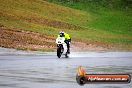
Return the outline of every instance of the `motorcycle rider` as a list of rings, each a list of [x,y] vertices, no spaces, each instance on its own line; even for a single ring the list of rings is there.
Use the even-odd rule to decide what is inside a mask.
[[[67,53],[70,54],[70,44],[71,40],[70,35],[62,31],[60,31],[58,37],[64,37],[65,39],[65,41],[64,41],[67,45]]]

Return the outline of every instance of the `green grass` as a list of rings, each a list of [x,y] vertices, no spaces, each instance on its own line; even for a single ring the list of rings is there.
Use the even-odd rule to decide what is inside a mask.
[[[24,0],[23,1],[19,0],[13,1],[15,0],[1,0],[0,7],[0,24],[1,24],[7,27],[16,28],[21,28],[21,29],[34,31],[47,33],[52,34],[57,33],[62,29],[57,29],[55,31],[57,32],[53,32],[54,30],[51,33],[52,28],[53,29],[56,29],[47,25],[43,25],[39,23],[29,22],[28,23],[26,19],[30,19],[35,18],[35,20],[39,18],[40,19],[48,19],[52,21],[58,21],[75,25],[81,25],[80,23],[84,24],[83,23],[89,18],[87,18],[88,16],[85,12],[81,12],[77,10],[75,10],[61,6],[56,5],[52,4],[49,3],[42,0],[34,0],[30,1]],[[45,32],[44,30],[45,28]]]
[[[91,20],[89,21],[84,22],[86,23],[81,24],[81,26],[85,27],[91,30],[90,32],[87,32],[88,34],[84,36],[85,38],[89,38],[87,39],[98,41],[112,43],[122,43],[120,44],[126,43],[131,44],[132,42],[132,12],[131,8],[127,10],[125,10],[123,9],[118,6],[118,8],[110,8],[107,6],[103,6],[98,3],[94,2],[89,3],[88,1],[83,2],[85,0],[82,0],[82,2],[77,2],[76,3],[71,1],[71,2],[62,1],[62,2],[58,0],[49,0],[47,1],[51,2],[68,7],[76,9],[87,12],[91,17]],[[80,36],[82,36],[83,37],[83,34],[81,35],[81,31],[79,35]],[[117,4],[119,3],[115,1]]]
[[[103,30],[117,34],[123,34],[132,35],[132,29],[131,31],[132,26],[131,22],[132,24],[132,17],[130,16],[128,16],[124,13],[120,11],[114,11],[110,12],[112,11],[107,11],[107,13],[105,12],[104,14],[103,12],[100,14],[94,14],[95,17],[97,17],[96,20],[95,20],[88,24],[88,26],[92,27],[96,29],[100,29]]]
[[[44,34],[57,36],[57,34],[60,30],[64,30],[71,35],[73,41],[75,39],[86,41],[95,42],[101,42],[110,44],[114,44],[131,45],[132,43],[132,15],[131,11],[123,11],[114,9],[110,9],[100,6],[95,5],[97,4],[77,3],[61,3],[54,0],[54,3],[50,3],[46,1],[42,0],[0,0],[0,24],[6,26],[4,27],[10,28],[21,29],[30,31],[42,33]],[[51,26],[42,22],[46,19],[52,23],[55,24],[58,22],[62,22],[64,25],[68,24],[73,26],[69,27],[64,27],[59,24],[57,25],[60,27]],[[76,30],[74,26],[78,26],[76,28]],[[58,4],[53,4],[56,3]]]
[[[123,10],[121,10],[113,8],[108,8],[108,6],[104,7],[98,3],[94,2],[94,0],[90,3],[89,1],[85,0],[85,3],[84,0],[81,1],[83,2],[72,2],[74,0],[71,0],[71,2],[62,1],[62,2],[58,0],[47,0],[51,2],[52,2],[65,6],[70,7],[76,9],[78,9],[82,11],[86,11],[87,13],[91,15],[91,17],[92,21],[87,21],[81,25],[85,25],[83,26],[93,28],[100,30],[108,31],[114,33],[121,34],[125,34],[132,35],[132,9],[127,10],[129,11]],[[116,3],[120,3],[117,1],[117,2],[115,1]],[[119,9],[119,6],[118,7]]]

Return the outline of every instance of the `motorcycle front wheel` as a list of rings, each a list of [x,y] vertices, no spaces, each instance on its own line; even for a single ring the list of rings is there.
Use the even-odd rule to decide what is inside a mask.
[[[60,58],[62,54],[62,46],[61,45],[57,45],[57,57]]]

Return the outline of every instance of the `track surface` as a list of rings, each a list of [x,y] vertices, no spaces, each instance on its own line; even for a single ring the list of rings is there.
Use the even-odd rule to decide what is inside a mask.
[[[103,73],[101,74],[110,73],[128,73],[132,75],[132,52],[94,52],[78,53],[72,52],[70,58],[67,59],[62,57],[63,58],[57,59],[55,51],[54,53],[50,53],[46,52],[46,53],[39,52],[19,51],[11,49],[8,49],[0,48],[0,88],[81,88],[81,86],[77,84],[75,79],[77,68],[77,67],[81,65],[82,66],[86,69],[87,73]],[[84,88],[132,88],[132,83],[128,83],[130,84],[87,84],[82,87]]]

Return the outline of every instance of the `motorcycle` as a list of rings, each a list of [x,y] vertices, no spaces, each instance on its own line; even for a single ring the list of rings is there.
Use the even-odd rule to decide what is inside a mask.
[[[67,51],[67,44],[63,41],[65,41],[65,38],[63,37],[59,37],[56,39],[57,49],[57,56],[59,59],[62,55],[66,55],[65,56],[67,59],[69,57]]]

